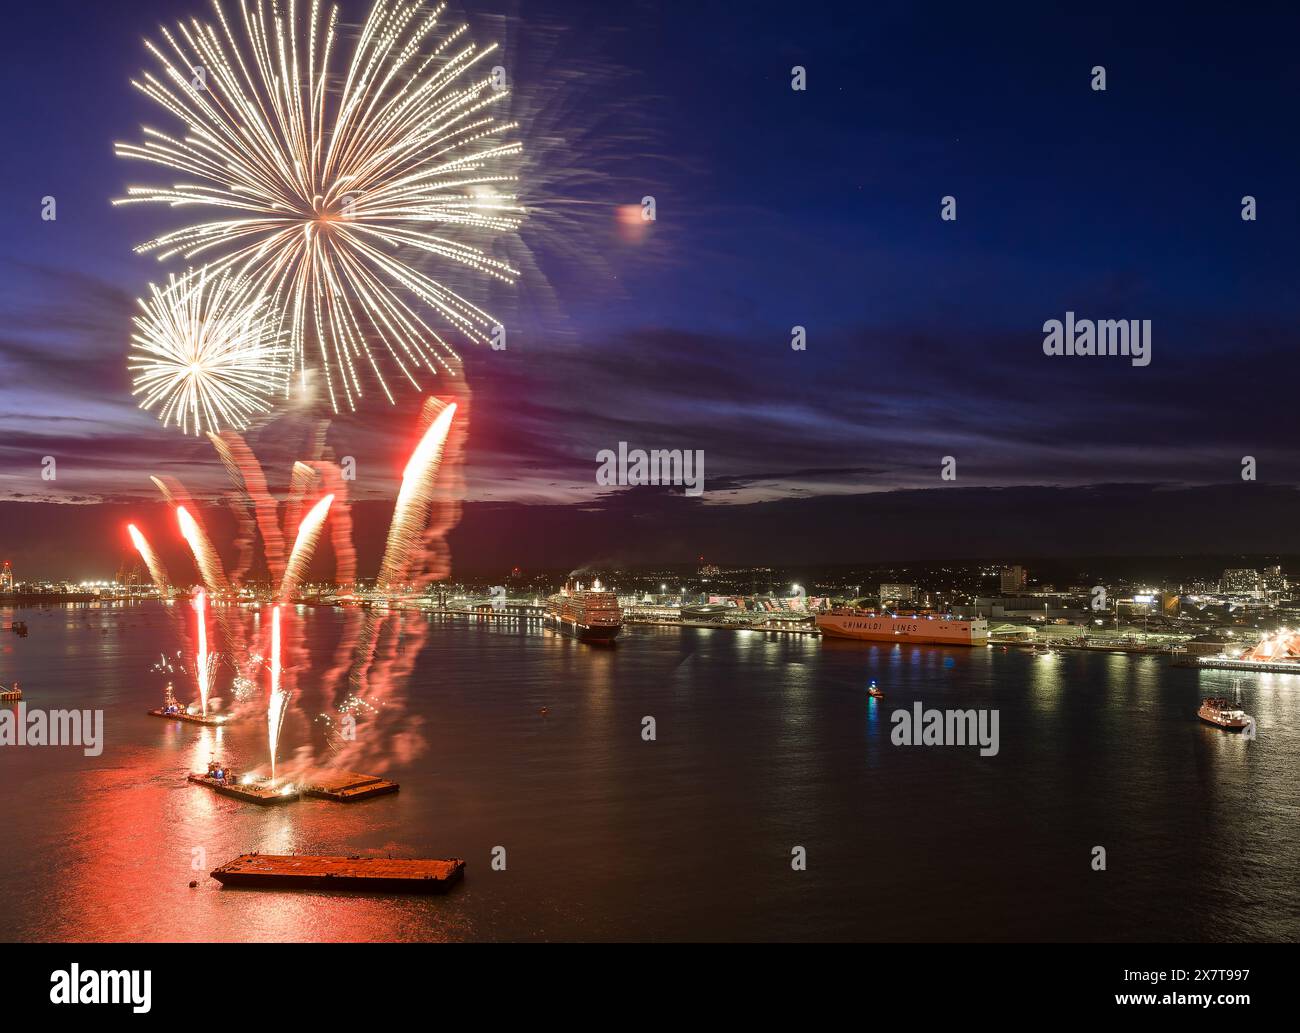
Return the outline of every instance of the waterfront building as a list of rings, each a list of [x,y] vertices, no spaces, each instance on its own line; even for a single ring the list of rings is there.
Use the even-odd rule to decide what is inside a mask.
[[[1224,569],[1222,580],[1222,591],[1224,595],[1247,596],[1253,598],[1261,598],[1262,590],[1262,583],[1259,571],[1252,569],[1240,568]]]
[[[917,599],[918,593],[915,585],[899,583],[880,584],[879,591],[879,598],[882,606],[888,602],[903,603],[912,603]]]

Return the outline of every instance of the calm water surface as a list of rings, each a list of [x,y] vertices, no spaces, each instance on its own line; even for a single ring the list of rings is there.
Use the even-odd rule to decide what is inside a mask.
[[[1161,658],[1072,654],[1044,660],[1023,652],[824,644],[815,638],[685,629],[629,628],[614,649],[589,648],[535,627],[439,621],[408,614],[380,638],[375,719],[358,725],[359,767],[400,780],[400,794],[348,806],[315,800],[266,811],[185,783],[214,754],[245,769],[267,762],[266,727],[258,719],[216,730],[148,718],[164,681],[151,665],[182,644],[175,609],[149,606],[20,611],[31,637],[0,636],[0,681],[21,680],[30,707],[104,709],[106,743],[100,758],[73,748],[0,747],[0,940],[560,940],[591,939],[1300,940],[1300,676],[1240,676],[1241,700],[1260,726],[1254,742],[1197,723],[1201,695],[1232,692],[1233,674],[1169,668]],[[247,851],[465,857],[467,880],[443,899],[227,891],[201,873]],[[300,690],[284,729],[284,765],[330,755],[315,717],[342,698],[329,673],[357,634],[363,613],[299,609],[289,631]],[[888,714],[919,700],[929,707],[998,708],[1001,752],[986,759],[973,748],[892,746]],[[808,870],[791,871],[792,847],[807,848]],[[658,741],[642,741],[642,717],[656,718]],[[491,850],[506,847],[507,871],[491,870]],[[1095,845],[1107,849],[1107,871],[1090,868]],[[871,677],[888,693],[882,702],[865,694]]]

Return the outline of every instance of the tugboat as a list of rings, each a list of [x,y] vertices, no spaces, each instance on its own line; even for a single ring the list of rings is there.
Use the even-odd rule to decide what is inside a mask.
[[[172,682],[168,682],[165,691],[164,703],[161,709],[161,716],[174,716],[186,712],[184,707],[175,699]]]
[[[256,779],[249,775],[239,777],[234,768],[212,759],[203,773],[191,773],[186,777],[189,782],[207,787],[222,795],[263,806],[278,806],[299,800],[301,794],[294,785],[286,784],[277,787],[266,780]],[[391,792],[396,789],[396,784],[387,783],[392,786]]]
[[[172,683],[168,682],[165,691],[163,705],[158,708],[148,711],[148,715],[165,719],[177,720],[189,723],[213,726],[225,725],[227,718],[222,715],[204,716],[200,714],[190,713],[188,706],[180,703],[175,699]]]
[[[211,760],[208,764],[206,778],[219,784],[234,785],[238,781],[234,770],[216,760]]]
[[[1247,714],[1234,703],[1223,697],[1210,697],[1204,699],[1197,716],[1203,721],[1228,731],[1241,731],[1254,725],[1254,718]]]

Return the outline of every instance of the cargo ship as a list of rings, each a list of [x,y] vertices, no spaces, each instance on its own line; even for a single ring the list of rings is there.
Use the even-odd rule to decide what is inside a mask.
[[[985,619],[961,619],[946,615],[920,615],[900,616],[895,614],[847,608],[838,608],[816,615],[816,623],[822,635],[827,638],[960,646],[982,646],[988,643],[988,625]]]
[[[585,589],[579,584],[572,587],[566,585],[560,592],[548,597],[544,614],[544,624],[583,642],[611,643],[621,631],[622,613],[614,592],[605,591],[597,580],[591,589]]]

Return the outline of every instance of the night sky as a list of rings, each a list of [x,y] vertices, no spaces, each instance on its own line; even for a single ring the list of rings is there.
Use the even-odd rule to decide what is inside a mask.
[[[537,211],[504,249],[526,272],[521,284],[476,295],[511,328],[507,351],[466,355],[472,406],[465,519],[452,540],[456,563],[473,568],[643,561],[814,562],[1101,553],[1296,552],[1296,418],[1300,157],[1293,126],[1300,76],[1293,54],[1300,13],[1093,4],[1073,13],[979,5],[534,2],[480,0],[463,8],[478,40],[501,39],[526,152],[522,198]],[[123,514],[160,521],[149,474],[173,474],[201,493],[222,485],[213,450],[134,408],[124,361],[135,299],[170,269],[130,249],[178,220],[167,212],[109,207],[129,184],[172,179],[113,156],[113,141],[137,141],[141,123],[176,128],[130,87],[159,24],[209,12],[205,0],[54,1],[9,8],[2,38],[7,154],[0,164],[0,549],[24,575],[108,576],[121,560]],[[422,396],[407,389],[392,407],[376,392],[328,430],[334,452],[358,457],[358,498],[391,498]],[[679,488],[603,489],[595,481],[597,451],[629,446],[704,450],[705,495],[691,500]],[[1042,324],[1069,311],[1087,319],[1151,319],[1154,357],[1145,369],[1118,358],[1044,356]],[[278,489],[321,406],[303,406],[249,435]],[[654,195],[658,221],[628,232],[618,209]],[[41,481],[41,456],[58,458],[58,481]],[[807,68],[807,91],[790,89],[791,66]],[[340,0],[346,20],[360,20],[364,0]],[[57,197],[58,221],[41,221],[43,196]],[[790,349],[792,326],[807,327],[807,351]],[[944,195],[956,197],[957,221],[939,219]],[[1257,198],[1258,220],[1242,221],[1242,196]],[[1106,67],[1106,92],[1090,89],[1093,65]],[[1245,455],[1257,458],[1258,481],[1240,479]],[[943,456],[956,457],[957,480],[940,480]]]

